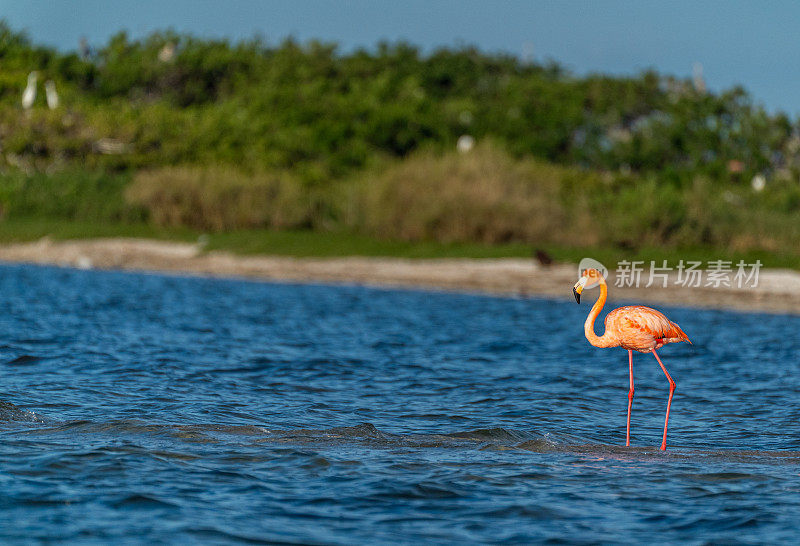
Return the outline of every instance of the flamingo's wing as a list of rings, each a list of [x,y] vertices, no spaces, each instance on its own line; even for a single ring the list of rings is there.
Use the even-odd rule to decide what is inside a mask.
[[[691,343],[688,337],[678,325],[670,320],[660,312],[652,308],[641,306],[629,306],[614,310],[607,316],[607,324],[611,318],[612,326],[632,337],[639,338],[643,336],[650,336],[657,340],[662,340],[666,343],[685,341]]]

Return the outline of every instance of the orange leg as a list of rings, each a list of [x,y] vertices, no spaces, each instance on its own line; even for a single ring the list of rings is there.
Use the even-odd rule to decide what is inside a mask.
[[[671,403],[676,385],[658,356],[654,348],[652,352],[668,379],[670,384],[670,389],[666,414],[661,450],[666,450],[666,445],[667,429]]]
[[[628,397],[627,429],[626,434],[626,446],[630,447],[630,423],[632,402],[634,394],[634,384],[632,362],[632,350],[628,350],[629,356],[629,364],[630,386]]]

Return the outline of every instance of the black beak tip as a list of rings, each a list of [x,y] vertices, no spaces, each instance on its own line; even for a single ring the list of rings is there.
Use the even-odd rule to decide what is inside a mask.
[[[573,288],[573,292],[575,299],[578,304],[580,304],[580,295],[575,288]]]

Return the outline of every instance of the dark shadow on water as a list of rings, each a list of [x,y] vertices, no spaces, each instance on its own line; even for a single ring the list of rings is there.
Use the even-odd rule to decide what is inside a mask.
[[[355,446],[373,449],[462,449],[485,451],[517,451],[523,454],[551,454],[572,455],[599,460],[626,462],[663,459],[674,462],[682,461],[717,463],[800,464],[800,451],[750,450],[723,449],[719,450],[696,449],[674,446],[663,452],[655,446],[623,446],[609,445],[572,436],[501,428],[467,430],[448,433],[414,433],[398,434],[381,431],[371,423],[323,429],[272,430],[266,427],[251,425],[199,424],[157,424],[131,419],[97,422],[82,420],[55,424],[32,412],[20,408],[8,402],[0,402],[0,422],[25,422],[46,425],[14,431],[32,435],[95,435],[119,438],[142,437],[170,439],[191,444],[223,444],[230,443],[269,446],[301,446],[325,448]],[[736,473],[708,474],[710,480],[736,480]]]
[[[22,423],[26,422],[45,423],[45,419],[37,413],[26,410],[12,403],[4,401],[0,401],[0,423]]]

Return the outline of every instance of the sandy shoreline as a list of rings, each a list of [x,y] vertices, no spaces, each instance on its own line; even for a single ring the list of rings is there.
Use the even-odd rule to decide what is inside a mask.
[[[62,241],[56,242],[45,238],[36,242],[0,246],[0,261],[56,265],[69,267],[147,271],[282,281],[360,284],[370,286],[433,289],[507,295],[537,295],[571,299],[571,288],[577,277],[576,265],[541,266],[531,259],[414,259],[353,257],[341,258],[299,258],[272,256],[239,256],[223,251],[204,252],[197,244],[118,238]],[[610,288],[610,300],[751,311],[800,314],[800,273],[788,270],[762,269],[756,288],[687,288],[675,285],[671,278],[667,288]]]

